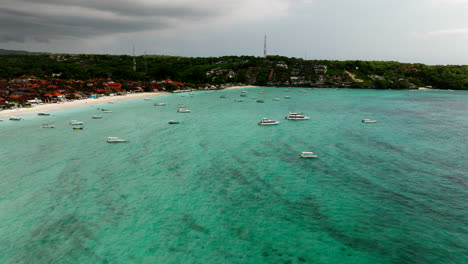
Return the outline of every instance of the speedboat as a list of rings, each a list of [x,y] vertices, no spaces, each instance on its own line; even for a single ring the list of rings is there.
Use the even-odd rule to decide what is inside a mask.
[[[80,127],[73,127],[74,130],[82,130],[85,128],[82,126],[78,126]]]
[[[260,125],[276,125],[280,123],[280,122],[272,120],[269,120],[268,118],[264,118],[257,124]]]
[[[103,116],[94,115],[93,114],[92,119],[101,119],[102,117]]]
[[[160,102],[158,103],[154,103],[154,106],[166,106],[166,103]]]
[[[71,120],[73,121],[69,122],[70,125],[83,125],[84,123],[85,122],[75,120]]]
[[[365,123],[375,123],[378,121],[376,120],[368,119],[364,119],[360,122]]]
[[[50,116],[50,114],[48,113],[41,112],[37,114],[39,115],[37,116]]]
[[[10,116],[9,120],[18,121],[23,119],[20,117],[14,116]]]
[[[180,108],[176,111],[179,113],[189,113],[192,111],[184,108]]]
[[[312,152],[302,152],[299,156],[302,158],[315,158],[319,156],[317,155]]]
[[[128,142],[127,140],[119,138],[120,137],[108,137],[107,140],[108,143],[119,143]]]
[[[179,121],[171,120],[167,123],[170,124],[179,124]]]
[[[311,118],[309,116],[305,116],[302,112],[298,113],[289,113],[289,115],[285,117],[285,119],[292,120],[307,120]]]
[[[285,99],[291,99],[291,97],[289,96],[284,96]]]
[[[55,128],[56,126],[52,124],[44,124],[40,127],[45,128]]]

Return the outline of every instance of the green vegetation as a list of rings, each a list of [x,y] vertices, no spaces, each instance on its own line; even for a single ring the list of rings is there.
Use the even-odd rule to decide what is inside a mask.
[[[395,62],[371,61],[339,61],[307,60],[277,56],[270,56],[266,59],[261,57],[245,56],[234,56],[199,58],[194,58],[167,56],[136,56],[137,70],[133,71],[133,57],[125,55],[93,55],[61,54],[0,54],[0,79],[13,79],[23,75],[33,75],[42,79],[52,78],[53,74],[61,74],[58,78],[65,80],[73,79],[78,80],[85,80],[97,78],[109,78],[121,80],[140,81],[171,79],[186,83],[192,86],[207,84],[219,85],[227,83],[237,83],[276,86],[333,87],[373,88],[384,89],[409,89],[428,86],[441,89],[468,89],[468,66],[431,66],[420,64],[411,64]]]

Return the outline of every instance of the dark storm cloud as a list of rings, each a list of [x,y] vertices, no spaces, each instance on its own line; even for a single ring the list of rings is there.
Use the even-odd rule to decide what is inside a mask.
[[[19,42],[30,41],[45,42],[52,40],[72,37],[83,38],[121,33],[137,32],[149,30],[157,30],[171,27],[172,23],[194,21],[210,15],[209,10],[199,7],[190,7],[168,3],[155,3],[155,1],[141,1],[131,2],[115,0],[111,1],[75,1],[39,0],[13,1],[7,0],[7,2],[0,5],[0,42]]]

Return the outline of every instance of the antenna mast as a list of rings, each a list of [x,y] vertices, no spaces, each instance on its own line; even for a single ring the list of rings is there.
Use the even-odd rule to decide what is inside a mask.
[[[133,44],[133,69],[135,73],[136,71],[136,65],[135,52],[135,48]]]

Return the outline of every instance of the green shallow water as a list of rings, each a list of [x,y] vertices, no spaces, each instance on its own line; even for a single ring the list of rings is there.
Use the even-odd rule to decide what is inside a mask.
[[[25,121],[0,121],[0,263],[468,263],[468,164],[465,159],[468,154],[468,92],[316,89],[301,93],[296,89],[252,88],[243,102],[234,102],[241,90],[212,91],[161,96],[147,101],[142,99],[56,111],[49,117],[25,116]],[[287,121],[283,116],[299,110],[312,117],[309,121]],[[281,121],[278,126],[259,126],[255,123],[264,117]],[[85,130],[72,130],[68,124],[71,119],[85,121]],[[104,141],[109,136],[116,136],[130,140],[125,144],[109,144]],[[98,113],[97,107],[113,110],[99,121],[90,117]],[[299,159],[298,154],[303,151],[315,151],[319,159]],[[176,113],[177,104],[185,104],[193,113],[186,114]],[[41,123],[55,123],[56,129],[40,129]],[[377,124],[361,124],[363,118],[378,119]],[[179,125],[167,125],[170,119],[182,121]],[[167,106],[152,106],[156,102],[166,102]],[[254,98],[264,99],[266,103],[256,103]]]

